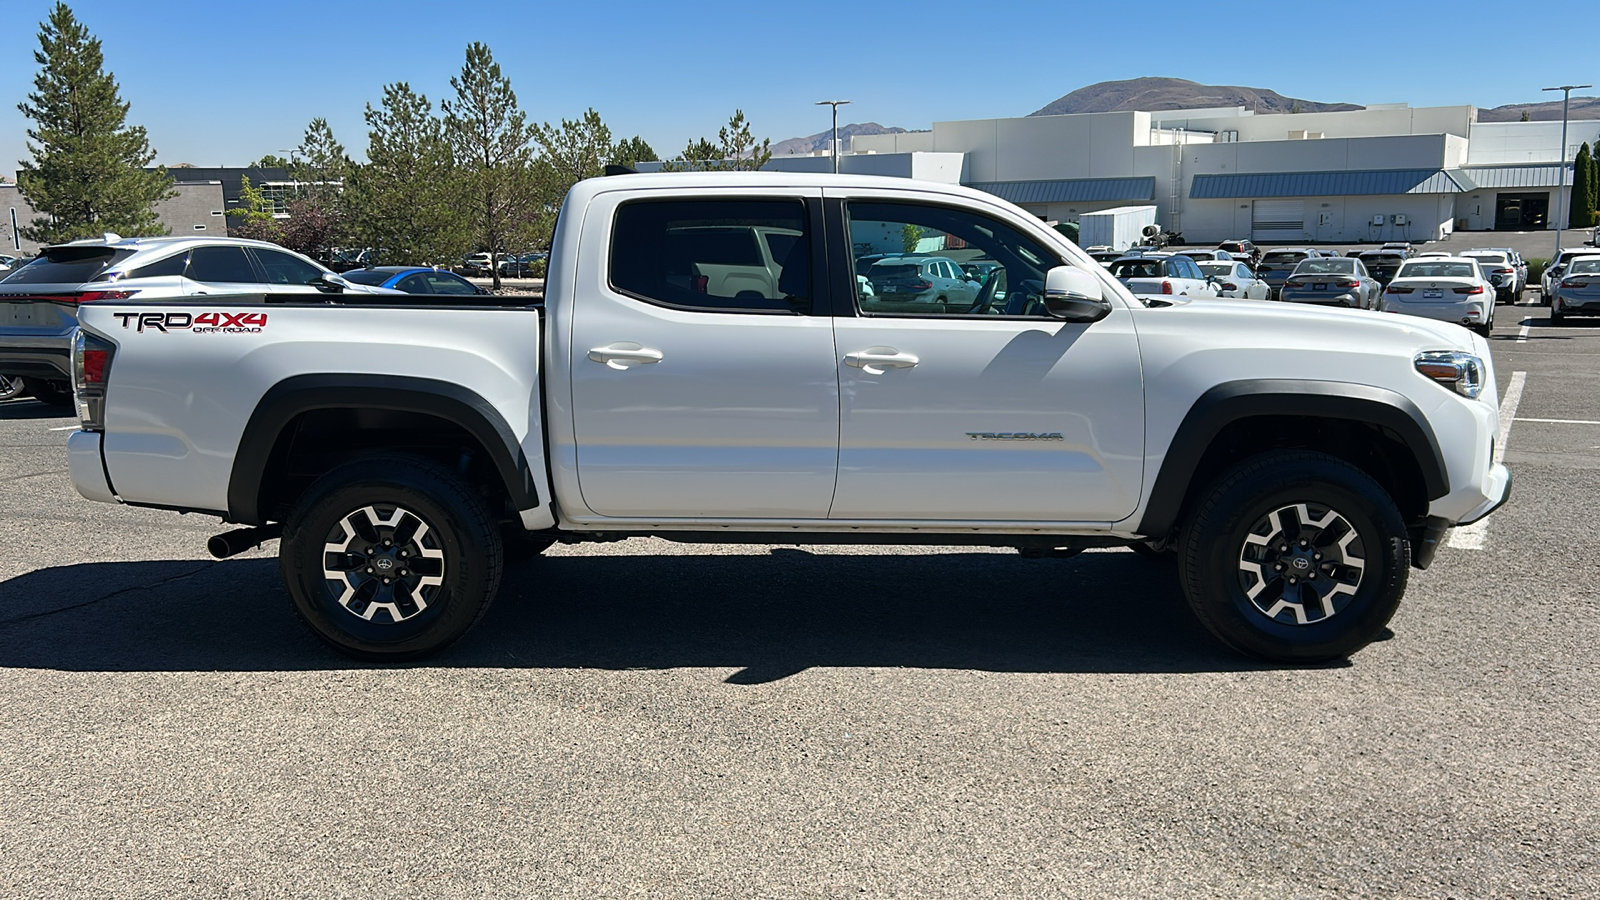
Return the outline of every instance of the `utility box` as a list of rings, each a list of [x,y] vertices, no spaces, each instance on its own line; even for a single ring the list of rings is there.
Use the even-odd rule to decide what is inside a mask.
[[[1079,243],[1083,246],[1107,246],[1116,251],[1126,250],[1142,241],[1144,228],[1155,225],[1157,207],[1152,205],[1122,207],[1082,214],[1079,218]]]
[[[1399,226],[1404,226],[1408,224],[1407,216],[1403,214],[1396,214],[1392,216],[1392,224]]]

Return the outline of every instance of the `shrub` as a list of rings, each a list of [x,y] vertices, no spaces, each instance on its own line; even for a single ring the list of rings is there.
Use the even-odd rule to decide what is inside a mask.
[[[1528,284],[1533,285],[1537,285],[1540,281],[1544,270],[1549,263],[1549,259],[1545,258],[1523,258],[1528,268]]]

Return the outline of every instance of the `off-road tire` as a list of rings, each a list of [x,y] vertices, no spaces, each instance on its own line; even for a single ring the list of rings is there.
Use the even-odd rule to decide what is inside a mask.
[[[504,563],[500,530],[477,490],[445,466],[421,457],[384,455],[357,459],[334,468],[310,486],[285,522],[280,548],[280,570],[296,614],[318,638],[351,657],[377,661],[403,661],[427,656],[457,641],[483,616],[497,594]],[[369,558],[376,568],[358,560],[375,549],[389,557],[386,567],[379,558]],[[401,590],[402,573],[420,584]],[[376,583],[384,572],[394,572],[393,582]],[[349,552],[328,552],[342,543]],[[391,537],[392,548],[382,544],[384,535]]]
[[[1274,451],[1248,459],[1223,472],[1198,499],[1183,526],[1179,552],[1180,579],[1189,604],[1202,623],[1226,644],[1247,655],[1278,663],[1311,664],[1344,658],[1381,636],[1406,588],[1411,552],[1404,521],[1392,498],[1368,475],[1337,457],[1309,451]],[[1245,556],[1260,551],[1276,553],[1277,546],[1261,547],[1261,532],[1270,532],[1276,515],[1285,523],[1302,517],[1292,509],[1310,509],[1307,518],[1317,521],[1329,510],[1337,517],[1318,538],[1314,529],[1307,530],[1310,551],[1353,530],[1357,537],[1333,550],[1324,545],[1328,560],[1310,564],[1312,575],[1295,589],[1272,570],[1276,564],[1246,563]],[[1329,589],[1333,601],[1322,600],[1321,587],[1348,576],[1358,558],[1362,566],[1351,594]],[[1287,603],[1310,588],[1314,602]],[[1285,549],[1304,554],[1285,530]],[[1328,614],[1325,602],[1345,604]],[[1325,582],[1317,566],[1333,570]],[[1257,565],[1260,576],[1245,571],[1249,565]],[[1254,600],[1246,592],[1261,584]]]

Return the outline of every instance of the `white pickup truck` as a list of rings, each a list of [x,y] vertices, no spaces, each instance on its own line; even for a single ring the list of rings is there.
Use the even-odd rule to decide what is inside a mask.
[[[517,298],[247,295],[82,304],[74,360],[82,428],[68,439],[74,485],[91,500],[208,514],[244,527],[211,539],[219,558],[275,537],[293,608],[320,637],[346,653],[369,659],[417,658],[461,638],[495,598],[506,552],[641,535],[706,542],[986,545],[1051,556],[1123,544],[1152,556],[1173,555],[1192,609],[1229,646],[1269,661],[1307,662],[1347,656],[1377,637],[1399,604],[1410,567],[1426,567],[1447,528],[1485,516],[1506,500],[1511,475],[1492,459],[1498,419],[1487,343],[1457,325],[1369,313],[1220,300],[1136,299],[1094,261],[1023,210],[977,190],[898,179],[753,173],[606,176],[576,185],[559,214],[543,306],[504,306]],[[881,257],[882,234],[917,233],[920,250],[987,273],[971,301],[916,304],[859,290],[860,260]]]

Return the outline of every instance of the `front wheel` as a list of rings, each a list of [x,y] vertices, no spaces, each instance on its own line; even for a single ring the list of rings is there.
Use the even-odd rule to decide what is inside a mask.
[[[286,522],[280,547],[280,569],[296,613],[319,638],[348,655],[367,660],[395,661],[419,658],[444,648],[464,635],[486,611],[497,592],[503,564],[502,536],[477,491],[447,468],[427,459],[402,456],[378,456],[354,460],[330,471],[311,486]]]
[[[1223,642],[1248,655],[1274,662],[1305,664],[1344,658],[1378,638],[1399,604],[1407,582],[1410,549],[1404,522],[1391,497],[1368,475],[1339,458],[1315,452],[1281,451],[1250,458],[1227,471],[1212,484],[1184,526],[1178,560],[1185,594],[1197,617]]]

